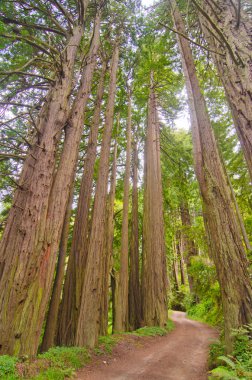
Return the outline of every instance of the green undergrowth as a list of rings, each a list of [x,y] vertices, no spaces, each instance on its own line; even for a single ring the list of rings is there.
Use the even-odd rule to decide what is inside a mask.
[[[92,354],[99,355],[111,354],[116,344],[129,336],[150,337],[167,335],[166,334],[174,328],[173,322],[169,320],[165,328],[155,327],[143,327],[131,333],[124,333],[99,337],[98,345],[91,351],[86,348],[72,347],[56,347],[49,349],[46,353],[40,354],[34,359],[25,360],[6,355],[0,356],[0,380],[19,380],[23,379],[40,380],[63,380],[69,378],[73,378],[76,370],[85,366],[90,361]]]
[[[139,336],[163,336],[174,329],[174,325],[173,321],[169,320],[168,321],[166,327],[164,328],[154,326],[152,327],[144,327],[140,328],[134,332],[132,333]]]
[[[223,315],[221,309],[221,308],[215,301],[213,297],[211,298],[205,298],[203,299],[198,303],[190,306],[187,311],[187,316],[191,319],[206,323],[212,326],[220,326],[220,328],[223,324]]]
[[[233,351],[231,355],[225,355],[225,348],[223,344],[219,341],[212,344],[210,349],[209,364],[211,369],[209,379],[210,380],[218,379],[223,380],[252,380],[252,342],[251,338],[252,328],[252,324],[246,325],[241,328],[234,330],[232,334],[234,340]]]
[[[205,258],[201,257],[197,257],[192,260],[192,264],[190,270],[190,274],[194,281],[194,296],[193,296],[187,294],[184,299],[184,304],[189,318],[209,324],[209,325],[223,327],[223,316],[221,304],[221,297],[219,284],[217,280],[216,271],[212,262]]]

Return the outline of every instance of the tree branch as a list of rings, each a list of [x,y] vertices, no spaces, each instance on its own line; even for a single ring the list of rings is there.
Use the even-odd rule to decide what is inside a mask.
[[[50,11],[50,10],[42,8],[38,6],[33,3],[32,4],[28,3],[24,0],[19,0],[20,3],[25,5],[30,8],[32,7],[32,9],[37,10],[37,11],[42,13],[48,17],[57,27],[60,30],[65,34],[66,31],[56,19],[52,15]]]
[[[56,81],[52,79],[51,78],[42,76],[43,75],[28,73],[24,71],[14,70],[13,71],[1,72],[0,70],[0,76],[4,76],[5,75],[9,77],[9,76],[17,74],[24,76],[35,77],[46,80],[47,81],[54,83]]]
[[[35,107],[27,104],[20,103],[10,102],[0,102],[0,105],[8,105],[6,106],[11,105],[21,107],[33,108]]]
[[[57,7],[60,12],[64,15],[69,23],[73,25],[74,23],[74,21],[68,11],[64,8],[62,4],[58,3],[58,1],[56,0],[50,0],[51,3]]]
[[[244,67],[244,64],[242,60],[238,54],[237,53],[237,52],[234,53],[231,46],[222,32],[217,26],[211,18],[203,9],[198,3],[196,0],[192,0],[193,3],[198,10],[208,21],[211,25],[212,27],[217,33],[225,44],[229,53],[236,65]]]
[[[59,54],[58,50],[57,50],[48,44],[40,40],[38,40],[34,38],[33,39],[18,35],[4,34],[0,34],[0,38],[1,37],[7,38],[15,40],[24,41],[31,45],[32,46],[44,52],[45,54],[50,55],[51,55],[46,48],[47,48],[52,52],[57,55]],[[42,44],[43,46],[39,45]]]
[[[29,24],[20,20],[10,18],[0,15],[0,19],[6,24],[11,24],[20,25],[30,29],[35,29],[42,30],[55,33],[64,36],[68,35],[67,34],[66,32],[64,33],[63,34],[62,29],[60,30],[55,29],[50,27],[48,27],[38,24]]]
[[[10,154],[0,153],[0,161],[2,161],[10,159],[25,160],[26,156],[22,156],[13,154]]]
[[[8,125],[8,124],[3,122],[3,123],[0,124],[0,128],[2,125],[6,125],[8,129],[14,132],[15,133],[30,147],[32,146],[30,142],[19,132],[13,128]],[[18,118],[19,117],[16,117],[8,121],[9,122],[14,120]]]
[[[238,29],[240,25],[241,11],[241,0],[238,0],[237,16],[237,23],[236,25],[237,29]]]
[[[209,52],[211,52],[222,56],[226,56],[224,54],[210,49],[196,42],[190,38],[186,35],[166,25],[161,22],[159,22],[160,25],[177,34],[188,40],[188,41],[201,48]]]

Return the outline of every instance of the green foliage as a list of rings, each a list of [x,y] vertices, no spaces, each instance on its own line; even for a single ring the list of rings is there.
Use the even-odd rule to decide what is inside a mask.
[[[33,378],[35,380],[63,380],[67,378],[72,378],[74,374],[74,370],[71,368],[66,369],[58,368],[50,368],[45,371],[46,372],[41,373]]]
[[[221,364],[219,358],[219,357],[223,356],[225,352],[225,348],[221,341],[219,340],[217,340],[210,345],[209,358],[209,368],[212,369],[216,367]]]
[[[170,320],[167,321],[167,326],[164,328],[159,327],[155,326],[149,327],[144,327],[137,329],[134,333],[135,335],[144,336],[163,336],[165,335],[174,328],[174,323]]]
[[[17,358],[8,356],[9,355],[2,355],[4,356],[0,356],[0,379],[15,379],[16,371],[16,366]]]
[[[98,341],[99,347],[100,348],[96,348],[97,351],[98,349],[100,354],[107,353],[111,353],[113,348],[120,339],[117,335],[109,335],[107,336],[100,336]],[[98,351],[95,352],[98,353]]]
[[[26,379],[43,380],[63,380],[72,377],[76,369],[83,367],[89,360],[90,354],[86,348],[72,347],[53,347],[48,352],[38,355],[37,359],[31,359],[24,362],[20,361],[18,358],[9,356],[0,356],[0,379],[11,380],[26,378]]]
[[[89,354],[87,349],[86,348],[74,347],[55,347],[50,349],[45,353],[38,355],[39,360],[40,359],[44,359],[48,360],[51,364],[55,365],[63,369],[67,369],[67,368],[71,367],[75,369],[79,368],[85,365],[89,359]]]
[[[196,257],[192,260],[192,264],[190,269],[190,273],[193,278],[194,282],[194,289],[197,302],[194,301],[190,306],[189,304],[187,310],[188,316],[194,319],[208,323],[211,325],[221,325],[223,317],[222,315],[221,302],[220,290],[219,285],[217,281],[215,268],[209,259],[201,257]]]
[[[189,290],[187,286],[183,285],[181,285],[177,291],[175,288],[170,297],[170,308],[173,310],[182,311],[186,311],[193,301],[193,299],[189,292]]]
[[[232,354],[227,356],[223,355],[217,357],[218,361],[216,359],[216,354],[218,353],[218,349],[214,351],[213,345],[210,352],[210,363],[217,363],[217,367],[211,370],[211,379],[217,378],[222,380],[226,380],[230,379],[234,380],[241,379],[243,380],[252,379],[252,343],[251,338],[252,324],[241,327],[241,328],[233,330],[234,348]],[[221,362],[222,365],[218,365]]]

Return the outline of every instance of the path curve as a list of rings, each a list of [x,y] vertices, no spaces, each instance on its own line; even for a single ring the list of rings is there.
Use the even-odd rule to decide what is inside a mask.
[[[77,380],[207,380],[207,361],[209,344],[219,336],[214,329],[204,324],[187,319],[185,313],[181,312],[173,312],[171,319],[175,322],[176,328],[170,333],[164,337],[153,338],[144,343],[144,347],[134,347],[128,352],[111,357],[108,361],[102,361],[89,365],[79,372],[77,376]]]

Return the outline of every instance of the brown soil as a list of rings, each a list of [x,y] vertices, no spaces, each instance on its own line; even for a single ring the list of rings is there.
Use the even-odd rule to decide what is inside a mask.
[[[104,356],[96,358],[92,363],[79,372],[77,376],[77,380],[129,380],[133,379],[142,380],[207,380],[207,362],[209,343],[217,338],[218,334],[214,329],[204,324],[190,320],[185,317],[185,313],[179,312],[173,312],[171,319],[175,322],[176,328],[165,337],[141,338],[126,339],[119,343],[113,351],[112,355],[106,357]]]

